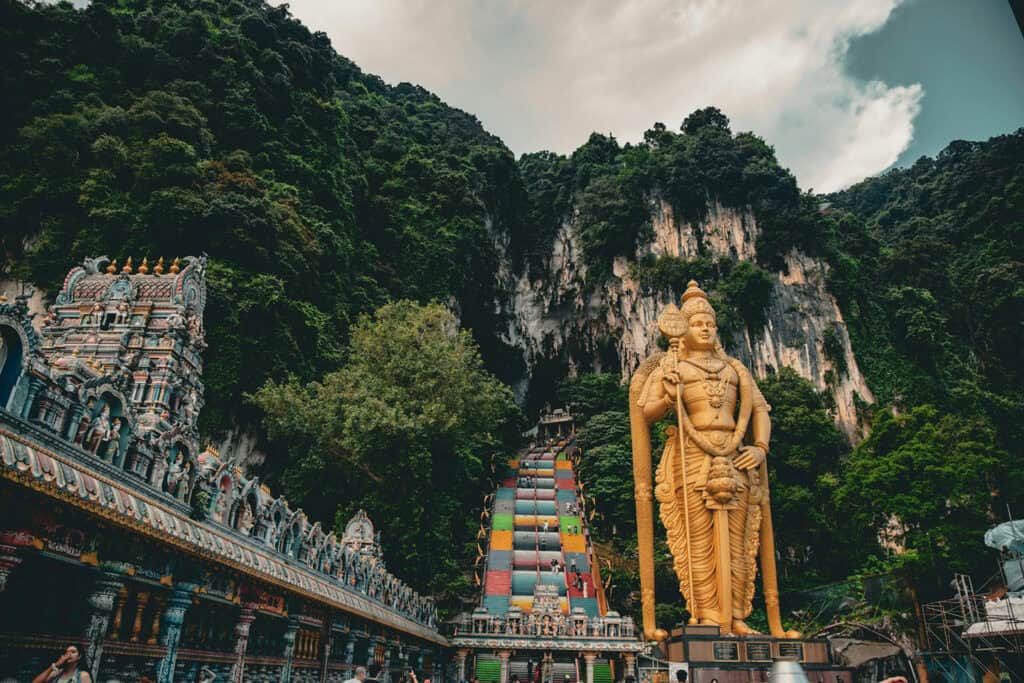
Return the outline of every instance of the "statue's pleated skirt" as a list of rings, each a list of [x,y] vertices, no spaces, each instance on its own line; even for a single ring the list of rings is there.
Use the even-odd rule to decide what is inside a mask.
[[[691,442],[686,444],[686,485],[684,490],[683,460],[678,457],[678,439],[670,438],[657,469],[655,494],[659,502],[659,512],[667,533],[668,546],[673,556],[673,566],[690,612],[704,623],[720,623],[722,614],[717,585],[719,557],[715,546],[714,513],[704,492],[711,457]],[[759,536],[760,508],[749,506],[750,482],[747,473],[733,469],[733,475],[738,485],[732,500],[727,504],[731,566],[724,569],[730,572],[732,581],[732,598],[731,613],[734,619],[745,619],[751,611]],[[689,530],[687,534],[684,505],[689,513]],[[690,575],[688,565],[692,565],[693,590],[689,587]]]

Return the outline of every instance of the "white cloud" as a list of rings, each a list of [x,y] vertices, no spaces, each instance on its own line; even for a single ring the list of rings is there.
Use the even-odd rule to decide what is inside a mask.
[[[734,130],[752,130],[774,145],[781,162],[792,169],[802,186],[830,192],[887,168],[910,143],[923,92],[920,85],[900,86],[859,82],[844,74],[843,61],[850,39],[878,30],[901,0],[653,0],[570,2],[504,2],[397,0],[291,0],[291,11],[313,29],[327,32],[338,51],[390,82],[413,81],[439,94],[447,102],[475,114],[517,153],[546,149],[568,153],[584,142],[591,131],[611,132],[624,141],[637,140],[655,120],[675,129],[688,113],[703,106],[718,105],[732,120]]]

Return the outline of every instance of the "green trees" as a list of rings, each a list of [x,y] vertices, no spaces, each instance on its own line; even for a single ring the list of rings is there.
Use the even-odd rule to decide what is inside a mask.
[[[67,4],[0,4],[0,41],[4,46],[0,85],[9,94],[0,131],[0,271],[55,289],[72,263],[88,255],[169,257],[206,252],[211,256],[207,407],[201,425],[210,434],[258,419],[240,396],[290,372],[307,381],[339,366],[350,323],[390,298],[458,299],[461,317],[495,357],[504,348],[491,331],[501,326],[494,309],[496,257],[486,225],[514,228],[522,198],[512,154],[470,115],[449,108],[423,89],[406,85],[390,88],[335,53],[324,35],[311,33],[281,8],[255,0],[172,2],[95,0],[82,10]]]
[[[724,206],[753,211],[758,221],[767,224],[762,263],[777,265],[781,255],[794,246],[814,246],[819,235],[819,224],[809,217],[816,213],[816,203],[802,199],[793,176],[778,164],[772,148],[751,132],[732,134],[727,117],[715,107],[698,110],[684,120],[679,134],[671,132],[660,122],[645,133],[642,144],[620,146],[616,138],[595,133],[568,158],[546,152],[522,156],[518,166],[529,192],[530,218],[536,221],[521,234],[513,234],[513,244],[521,253],[550,254],[550,241],[558,224],[573,220],[591,277],[590,286],[599,285],[611,275],[611,262],[617,257],[635,258],[637,247],[650,238],[650,213],[660,199],[670,204],[678,221],[698,222],[706,217],[709,205],[717,201]]]
[[[510,390],[483,369],[478,348],[448,310],[436,304],[422,306],[403,300],[380,307],[373,318],[363,317],[353,327],[344,367],[307,386],[293,377],[284,383],[269,382],[252,397],[265,414],[268,432],[286,455],[284,483],[288,498],[316,519],[336,519],[340,526],[359,508],[366,509],[386,538],[384,546],[390,568],[420,590],[439,593],[466,587],[462,573],[471,557],[468,553],[475,529],[472,511],[479,510],[491,470],[493,456],[509,452],[520,424]]]
[[[836,488],[848,476],[841,459],[849,448],[828,413],[822,396],[812,385],[789,368],[785,368],[758,383],[771,408],[772,434],[769,467],[772,507],[780,571],[788,588],[805,587],[846,577],[851,568],[851,555],[833,553],[841,515],[833,504]]]
[[[1003,503],[1018,492],[1022,479],[1015,462],[995,445],[996,435],[989,419],[979,416],[967,417],[942,412],[934,406],[922,405],[899,415],[884,409],[876,416],[871,435],[854,450],[836,492],[836,503],[847,523],[842,532],[857,543],[869,548],[880,541],[887,550],[900,552],[892,558],[924,598],[942,597],[952,571],[989,576],[993,560],[980,550],[983,531],[1004,517]]]

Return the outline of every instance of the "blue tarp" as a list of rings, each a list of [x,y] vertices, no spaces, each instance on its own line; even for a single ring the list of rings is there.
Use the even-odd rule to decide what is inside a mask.
[[[1015,520],[1006,522],[990,529],[985,533],[984,540],[986,546],[998,550],[1007,549],[1024,555],[1024,520]]]

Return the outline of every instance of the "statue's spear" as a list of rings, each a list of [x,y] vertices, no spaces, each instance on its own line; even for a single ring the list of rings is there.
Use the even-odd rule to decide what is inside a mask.
[[[689,595],[687,597],[687,608],[690,614],[688,624],[694,624],[698,622],[695,609],[696,601],[692,564],[693,558],[691,550],[691,530],[689,510],[689,491],[685,450],[686,444],[684,426],[682,416],[683,412],[681,380],[676,386],[676,411],[678,444],[682,475],[686,558]],[[678,355],[681,342],[686,330],[687,323],[681,312],[674,304],[669,306],[658,320],[659,329],[669,340],[673,369],[678,374],[679,362]]]

